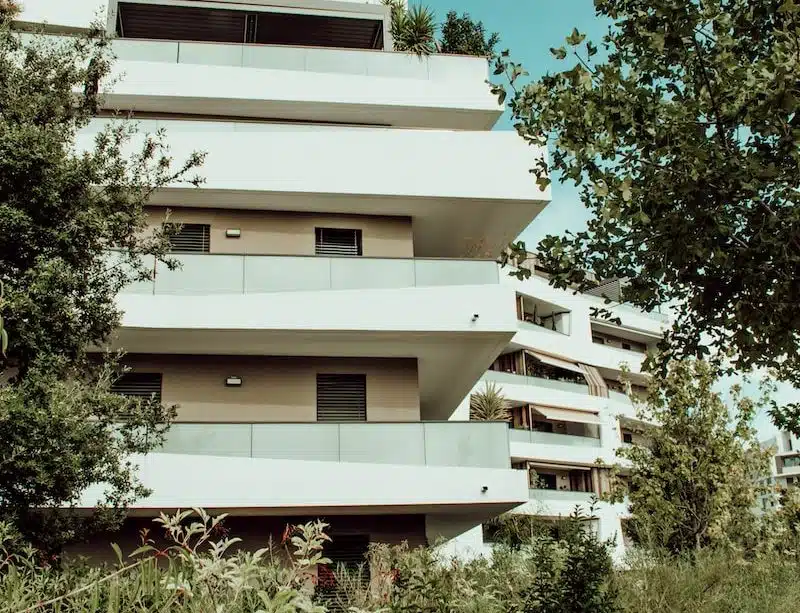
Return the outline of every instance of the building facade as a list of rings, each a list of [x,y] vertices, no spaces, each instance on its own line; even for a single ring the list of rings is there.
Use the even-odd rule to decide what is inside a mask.
[[[783,489],[800,486],[800,441],[797,436],[787,431],[780,431],[773,437],[761,443],[762,449],[770,449],[773,453],[769,463],[770,474],[762,484],[767,486],[765,491],[759,498],[757,511],[768,512],[775,509],[780,503],[779,491]]]
[[[539,275],[520,283],[499,270],[492,257],[525,228],[550,200],[549,190],[539,190],[528,171],[545,152],[528,146],[512,132],[491,130],[504,110],[486,88],[487,62],[481,58],[437,54],[422,58],[392,51],[389,9],[377,0],[112,0],[102,8],[96,0],[25,0],[19,27],[43,27],[50,36],[70,36],[97,19],[114,35],[115,80],[105,91],[104,109],[78,139],[85,148],[115,113],[131,114],[149,132],[164,128],[175,160],[206,150],[201,189],[177,183],[155,194],[148,211],[152,225],[181,224],[172,245],[180,270],[153,263],[153,280],[128,287],[118,298],[125,317],[113,343],[125,349],[131,371],[116,384],[119,393],[156,396],[180,408],[163,449],[138,459],[142,481],[154,493],[132,507],[127,535],[160,511],[195,506],[230,513],[236,532],[258,541],[280,532],[287,521],[324,516],[347,558],[374,541],[445,542],[456,552],[482,551],[481,523],[508,510],[556,517],[601,489],[615,447],[635,436],[615,415],[632,415],[629,401],[615,389],[621,361],[628,362],[636,379],[644,350],[657,340],[662,321],[622,309],[620,326],[590,318],[590,307],[602,300],[554,290]],[[496,381],[514,406],[514,425],[468,421],[469,394],[484,380]],[[601,537],[618,530],[620,510],[603,507],[598,518]],[[94,506],[100,487],[85,493],[83,505]]]

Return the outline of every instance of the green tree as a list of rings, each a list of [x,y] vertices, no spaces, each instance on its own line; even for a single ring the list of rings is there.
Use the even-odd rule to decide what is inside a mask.
[[[736,385],[731,391],[731,409],[714,388],[718,381],[713,368],[705,361],[685,360],[671,363],[666,373],[657,374],[651,381],[646,402],[637,404],[637,414],[646,425],[642,431],[649,444],[621,447],[616,454],[627,463],[614,469],[609,500],[621,501],[627,495],[632,516],[629,525],[631,536],[642,545],[677,554],[712,545],[738,545],[745,542],[756,528],[754,510],[759,490],[755,480],[767,472],[769,451],[760,449],[752,423],[755,412],[765,404],[770,390],[765,387],[762,397],[756,400],[744,396]]]
[[[565,63],[564,69],[530,82],[524,78],[524,71],[504,54],[497,60],[496,73],[508,75],[509,87],[494,85],[494,91],[509,103],[517,131],[527,141],[540,145],[550,142],[550,162],[540,161],[533,170],[542,186],[554,178],[577,185],[591,218],[585,231],[546,238],[539,244],[538,259],[552,271],[551,282],[559,287],[592,285],[587,272],[601,278],[628,279],[622,299],[647,310],[669,302],[677,316],[665,344],[674,358],[732,350],[730,369],[774,368],[781,378],[800,385],[800,309],[800,141],[800,5],[794,0],[595,0],[596,14],[613,22],[599,47],[576,30],[552,54]],[[800,432],[800,406],[775,416],[778,425]]]
[[[158,444],[172,411],[154,402],[119,398],[109,393],[118,369],[116,357],[92,358],[86,349],[103,346],[121,321],[114,297],[125,284],[149,275],[142,262],[165,257],[169,238],[163,231],[147,232],[144,206],[155,189],[184,180],[203,157],[197,153],[174,169],[162,133],[135,140],[135,125],[119,120],[100,132],[84,152],[75,139],[101,106],[100,91],[105,84],[111,67],[110,45],[100,30],[55,42],[39,37],[22,39],[10,26],[14,8],[7,4],[0,13],[0,280],[5,291],[2,302],[3,327],[10,342],[0,361],[0,373],[7,382],[0,390],[0,519],[12,520],[27,538],[51,549],[79,535],[83,528],[100,528],[119,520],[126,504],[144,493],[126,456],[133,452],[144,452]],[[93,482],[108,484],[95,515],[83,521],[70,511],[82,491]]]
[[[449,11],[441,28],[440,52],[447,54],[459,54],[486,57],[490,60],[496,56],[495,49],[500,40],[498,32],[487,36],[483,22],[476,22],[471,19],[469,14],[465,12],[460,16],[454,11]]]

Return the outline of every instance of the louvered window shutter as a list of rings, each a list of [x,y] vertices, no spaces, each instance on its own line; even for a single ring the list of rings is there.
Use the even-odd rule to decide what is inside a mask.
[[[347,593],[339,580],[338,572],[343,566],[349,573],[350,581],[355,578],[354,573],[360,570],[360,580],[362,585],[368,585],[370,578],[370,570],[366,560],[369,546],[369,535],[342,535],[332,534],[330,543],[326,544],[324,555],[331,560],[330,565],[318,566],[318,579],[316,589],[316,596],[329,610],[336,613],[343,612],[342,601],[346,601]]]
[[[111,392],[125,396],[148,398],[154,397],[159,402],[161,401],[162,387],[162,373],[126,373],[111,385]]]
[[[339,374],[317,374],[317,421],[324,422],[351,422],[366,421],[366,375]]]
[[[369,546],[369,535],[362,534],[348,535],[335,535],[331,535],[332,541],[326,545],[324,555],[330,559],[334,568],[340,563],[349,569],[355,569],[360,565],[365,563]]]
[[[175,253],[208,253],[210,249],[210,224],[182,224],[179,231],[170,237],[170,250]]]
[[[358,229],[315,228],[315,254],[326,256],[362,256],[362,231]]]

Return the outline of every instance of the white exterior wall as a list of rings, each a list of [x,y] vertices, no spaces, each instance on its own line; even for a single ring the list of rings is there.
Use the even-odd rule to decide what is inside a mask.
[[[535,276],[523,281],[507,276],[506,271],[501,270],[501,282],[513,288],[516,293],[526,295],[571,311],[570,334],[563,334],[521,322],[512,341],[513,348],[526,348],[559,357],[570,362],[588,364],[620,375],[620,362],[626,362],[633,373],[641,373],[642,354],[592,343],[591,307],[604,306],[621,319],[622,325],[649,335],[659,335],[668,322],[664,317],[637,312],[626,306],[603,305],[603,301],[592,296],[582,295],[553,288],[543,279]],[[551,463],[563,466],[588,467],[599,465],[607,467],[619,462],[615,451],[622,445],[619,417],[635,418],[635,410],[630,400],[621,394],[613,392],[606,398],[590,395],[579,386],[566,384],[563,389],[547,385],[537,385],[535,377],[519,378],[521,383],[513,383],[511,378],[489,371],[484,380],[495,382],[506,398],[516,404],[524,403],[596,413],[600,419],[600,437],[595,446],[519,442],[511,439],[511,457],[546,464]],[[587,493],[553,490],[531,490],[529,501],[511,512],[551,518],[568,516],[578,507],[587,512],[592,496]],[[598,537],[603,540],[614,539],[613,556],[620,563],[625,553],[621,523],[629,514],[627,505],[598,502],[592,515],[596,522]],[[458,418],[468,419],[468,396],[459,407]],[[472,390],[478,392],[485,384],[482,380]],[[491,550],[485,545],[484,552]]]

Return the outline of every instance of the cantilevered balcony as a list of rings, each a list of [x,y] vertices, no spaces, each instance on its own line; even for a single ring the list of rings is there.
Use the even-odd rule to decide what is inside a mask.
[[[153,510],[195,506],[258,515],[316,514],[323,515],[422,513],[429,514],[466,515],[477,523],[524,503],[529,498],[525,473],[509,469],[508,430],[504,423],[286,423],[274,424],[174,423],[162,450],[134,459],[140,468],[139,477],[153,495],[131,505],[131,514],[153,514]],[[93,506],[103,488],[96,485],[85,492],[78,506]]]

